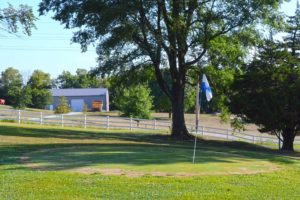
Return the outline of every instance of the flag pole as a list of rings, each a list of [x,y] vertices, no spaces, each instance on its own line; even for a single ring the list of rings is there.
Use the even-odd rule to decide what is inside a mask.
[[[195,111],[196,113],[195,128],[196,133],[194,143],[193,161],[193,165],[195,161],[196,152],[197,138],[199,122],[199,113],[200,109],[199,102],[199,90],[200,86],[199,84],[200,80],[200,76],[198,76],[197,79],[196,90]]]

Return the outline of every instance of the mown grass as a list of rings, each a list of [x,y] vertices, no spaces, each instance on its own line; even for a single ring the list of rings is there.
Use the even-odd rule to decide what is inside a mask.
[[[111,131],[90,129],[47,127],[42,127],[35,125],[26,125],[18,126],[14,124],[0,123],[0,199],[300,199],[300,193],[298,189],[300,183],[300,162],[297,154],[283,155],[273,150],[249,144],[239,142],[209,141],[200,140],[198,144],[196,164],[191,163],[193,141],[179,142],[162,133],[142,132],[134,132],[118,130]],[[106,169],[109,173],[110,169],[121,169],[121,175],[103,175]],[[153,172],[160,172],[159,176],[153,176]]]

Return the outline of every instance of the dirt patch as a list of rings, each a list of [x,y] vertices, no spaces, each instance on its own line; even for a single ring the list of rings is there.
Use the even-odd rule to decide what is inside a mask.
[[[251,174],[266,173],[270,173],[276,171],[280,169],[280,167],[273,167],[269,169],[271,170],[264,170],[250,171],[244,168],[240,171],[224,172],[210,172],[190,173],[176,173],[156,172],[141,172],[128,170],[116,169],[98,169],[94,168],[84,167],[85,168],[80,168],[70,171],[73,172],[87,174],[96,174],[98,173],[103,175],[120,176],[122,175],[128,177],[138,177],[145,176],[166,177],[190,177],[216,175],[236,175]]]

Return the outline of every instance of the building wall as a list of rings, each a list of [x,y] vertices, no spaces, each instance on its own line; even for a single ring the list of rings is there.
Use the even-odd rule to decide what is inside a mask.
[[[98,96],[69,96],[65,97],[70,105],[71,105],[71,100],[74,99],[83,99],[85,104],[86,104],[89,110],[92,110],[92,105],[93,101],[102,101],[103,103],[103,111],[107,111],[106,108],[107,103],[106,100],[107,99],[105,95],[100,95]],[[59,104],[59,97],[55,96],[52,97],[52,102],[54,111]]]

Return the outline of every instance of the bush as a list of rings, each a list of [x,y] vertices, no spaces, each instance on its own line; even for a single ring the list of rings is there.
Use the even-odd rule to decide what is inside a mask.
[[[59,104],[55,110],[55,114],[62,114],[69,113],[71,110],[65,97],[61,96],[63,97],[60,97],[59,102]]]
[[[83,113],[87,113],[89,110],[87,104],[84,104],[83,109]]]
[[[133,86],[127,89],[126,89],[121,93],[119,93],[117,103],[116,101],[118,108],[123,112],[125,116],[129,116],[139,118],[150,118],[153,98],[150,94],[150,90],[148,87],[139,85],[137,86]]]

